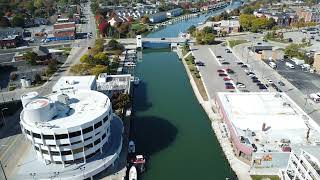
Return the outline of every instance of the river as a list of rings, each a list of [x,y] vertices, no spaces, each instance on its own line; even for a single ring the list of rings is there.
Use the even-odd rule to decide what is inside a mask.
[[[137,152],[146,154],[148,158],[148,170],[138,179],[147,180],[202,180],[211,179],[215,180],[236,179],[236,177],[229,165],[211,128],[210,121],[202,108],[199,104],[194,94],[183,65],[179,60],[177,54],[167,49],[149,49],[143,51],[143,55],[142,62],[138,63],[134,73],[143,81],[134,89],[133,111],[134,109],[131,134],[136,143]],[[204,21],[205,15],[198,18],[180,22],[148,35],[150,37],[169,37],[176,36],[181,32],[185,31],[190,25]]]

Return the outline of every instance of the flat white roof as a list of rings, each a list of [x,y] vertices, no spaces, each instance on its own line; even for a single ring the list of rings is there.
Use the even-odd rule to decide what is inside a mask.
[[[32,109],[36,109],[45,105],[44,103],[48,103],[50,102],[55,104],[54,112],[54,116],[49,120],[42,123],[35,123],[32,119],[28,119],[24,113],[25,109],[21,112],[21,120],[23,124],[32,128],[35,128],[41,130],[59,128],[63,129],[75,127],[86,123],[98,118],[107,112],[111,108],[111,104],[109,98],[104,94],[97,91],[87,90],[72,90],[70,91],[64,91],[63,94],[66,94],[69,98],[69,109],[66,109],[64,105],[59,105],[58,97],[62,93],[54,93],[49,95],[45,98],[41,97],[32,101],[31,104],[27,104],[27,108]]]
[[[59,91],[62,89],[71,88],[75,89],[79,89],[92,90],[92,86],[95,86],[96,81],[96,77],[94,76],[64,76],[60,78],[52,88],[52,91]]]
[[[217,95],[228,119],[229,120],[239,136],[247,136],[246,131],[254,132],[258,135],[254,137],[247,137],[254,140],[260,137],[261,138],[260,142],[269,142],[274,141],[275,143],[283,139],[289,139],[292,144],[300,144],[306,143],[306,136],[309,126],[311,129],[310,141],[319,142],[320,138],[319,133],[319,126],[288,96],[284,93],[263,92],[241,93],[229,93],[219,92]],[[262,131],[263,125],[263,123],[268,130]]]

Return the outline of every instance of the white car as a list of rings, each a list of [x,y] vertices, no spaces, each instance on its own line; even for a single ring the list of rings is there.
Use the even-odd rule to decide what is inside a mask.
[[[268,82],[268,84],[273,84],[273,81],[269,79],[267,80]]]
[[[245,88],[247,87],[243,84],[239,84],[238,83],[237,88]]]
[[[251,73],[247,76],[251,77],[255,77],[255,74],[253,73]]]

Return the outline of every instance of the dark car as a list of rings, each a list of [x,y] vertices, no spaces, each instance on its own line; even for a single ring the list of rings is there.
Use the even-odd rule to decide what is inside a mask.
[[[229,65],[230,63],[226,61],[222,62],[221,64],[225,65]]]
[[[165,40],[167,38],[162,37],[164,38],[161,38],[161,40]]]
[[[243,68],[248,68],[248,66],[244,64],[240,67]]]
[[[281,81],[280,81],[277,83],[281,86],[285,86],[285,83]]]
[[[194,63],[198,66],[205,66],[205,63],[201,61],[198,61]]]
[[[252,77],[250,78],[252,79],[259,79],[255,76],[254,76]]]
[[[232,70],[233,69],[228,68],[226,69],[227,73],[232,74],[236,73]]]
[[[223,73],[219,73],[219,76],[223,77],[228,76],[227,74]]]
[[[288,38],[288,42],[293,42],[292,38]]]
[[[220,70],[217,70],[217,72],[222,73],[226,72],[222,69],[218,69]]]
[[[89,46],[88,49],[89,50],[92,48]]]
[[[267,89],[267,87],[263,85],[261,85],[260,84],[259,89],[264,90],[262,89]]]
[[[241,62],[237,62],[238,65],[243,65],[243,63]]]
[[[231,51],[229,49],[225,49],[225,50],[227,53],[231,53]]]
[[[228,86],[233,86],[233,83],[229,82],[226,82],[225,85]]]
[[[223,57],[219,55],[217,56],[215,57],[217,58],[221,58]]]
[[[252,82],[255,83],[260,83],[260,80],[258,79],[252,79]]]

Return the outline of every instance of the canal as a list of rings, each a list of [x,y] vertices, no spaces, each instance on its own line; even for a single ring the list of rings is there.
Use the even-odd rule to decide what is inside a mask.
[[[137,152],[146,154],[148,158],[148,170],[138,179],[147,180],[186,180],[190,179],[195,180],[216,179],[214,180],[237,179],[229,165],[211,128],[210,121],[202,108],[199,104],[194,94],[183,65],[175,52],[172,52],[168,49],[149,50],[143,50],[142,61],[136,66],[135,73],[142,80],[140,84],[134,88],[133,114],[133,118],[131,134],[136,143]],[[203,15],[198,18],[180,22],[172,25],[148,35],[150,37],[176,37],[180,32],[184,32],[190,26],[199,22],[203,22],[207,17]]]

